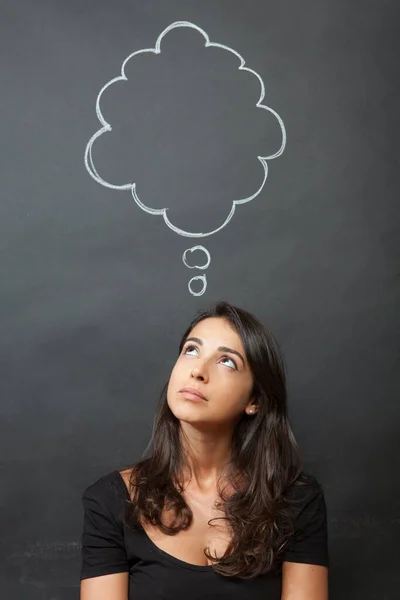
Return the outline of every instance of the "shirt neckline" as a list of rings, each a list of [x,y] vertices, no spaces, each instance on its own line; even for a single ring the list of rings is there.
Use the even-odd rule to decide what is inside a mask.
[[[186,568],[192,570],[208,572],[213,571],[213,565],[199,565],[187,562],[180,559],[170,554],[158,547],[148,535],[145,529],[139,524],[140,529],[142,532],[146,541],[155,551],[168,560],[181,567]],[[125,482],[119,470],[115,470],[116,480],[121,488],[127,500],[131,503],[131,499]]]

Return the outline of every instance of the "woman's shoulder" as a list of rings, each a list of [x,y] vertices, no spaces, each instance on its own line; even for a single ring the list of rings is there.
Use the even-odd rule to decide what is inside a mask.
[[[129,490],[129,480],[132,469],[119,470],[115,469],[104,474],[93,481],[86,487],[82,493],[82,498],[90,499],[110,505],[114,504],[116,500],[123,498],[129,497],[128,488]]]
[[[130,483],[131,481],[134,476],[134,470],[133,466],[122,470],[118,470],[119,475],[122,479],[126,485],[127,489],[129,489]]]
[[[316,490],[322,490],[322,486],[320,480],[315,476],[309,472],[302,471],[299,475],[290,485],[287,489],[293,490],[297,489]]]
[[[303,471],[297,479],[289,485],[286,491],[286,497],[289,501],[302,506],[307,504],[312,501],[324,501],[324,490],[322,485],[318,479],[312,474]]]
[[[135,467],[130,467],[125,469],[117,471],[118,476],[120,481],[124,487],[124,494],[131,502],[133,497],[132,488],[136,481],[135,476]]]
[[[297,527],[303,529],[317,522],[322,523],[326,523],[327,517],[327,509],[324,491],[323,487],[318,479],[311,474],[303,472],[288,488],[285,495],[286,500],[290,506],[296,521]]]

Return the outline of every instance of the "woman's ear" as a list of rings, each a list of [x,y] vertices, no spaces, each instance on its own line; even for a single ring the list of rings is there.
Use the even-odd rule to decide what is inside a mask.
[[[253,415],[257,412],[259,408],[258,404],[254,401],[252,399],[251,403],[246,406],[245,410],[246,414]]]

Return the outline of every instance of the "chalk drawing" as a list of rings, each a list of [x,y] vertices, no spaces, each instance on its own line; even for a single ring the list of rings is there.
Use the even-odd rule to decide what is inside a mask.
[[[162,216],[167,226],[178,235],[193,238],[200,238],[212,235],[224,228],[232,218],[238,205],[248,203],[259,195],[265,184],[268,173],[268,166],[267,161],[279,157],[284,151],[286,144],[286,130],[282,119],[276,111],[263,103],[265,95],[265,87],[261,76],[255,71],[245,66],[245,59],[237,52],[228,46],[210,41],[209,37],[203,29],[188,21],[176,21],[165,28],[158,37],[154,47],[137,50],[126,57],[122,64],[120,75],[110,80],[101,88],[96,100],[96,115],[101,124],[101,128],[94,133],[87,144],[84,155],[85,166],[88,172],[96,182],[108,188],[116,190],[130,190],[133,198],[137,205],[144,211],[152,215],[158,215]],[[153,208],[145,204],[138,196],[135,182],[127,182],[119,185],[106,181],[98,172],[95,166],[92,154],[92,146],[103,134],[112,131],[112,125],[105,120],[100,107],[102,94],[111,86],[117,82],[129,80],[125,73],[128,61],[134,60],[146,53],[152,53],[156,55],[161,54],[161,43],[164,37],[174,29],[183,27],[191,28],[200,33],[205,41],[204,46],[219,48],[236,56],[239,61],[238,70],[246,71],[258,79],[260,87],[260,95],[255,105],[259,109],[266,111],[275,117],[279,125],[282,139],[279,149],[271,155],[256,156],[263,168],[263,181],[257,190],[252,194],[244,198],[234,199],[229,212],[222,224],[218,227],[206,232],[195,232],[184,230],[173,224],[169,219],[167,213],[169,207],[159,208]],[[203,294],[207,286],[205,274],[194,278],[189,283],[189,291],[195,296]],[[203,290],[197,293],[193,291],[190,284],[195,280],[201,280],[203,284]],[[208,265],[211,257],[204,247],[194,247],[184,252],[183,261],[188,268],[208,268],[206,267],[189,267],[185,260],[186,252],[201,248],[208,256]]]
[[[182,257],[183,263],[189,268],[194,268],[198,269],[203,270],[207,269],[211,261],[210,253],[205,247],[201,245],[197,245],[192,247],[185,250]],[[190,293],[195,296],[200,296],[206,291],[207,283],[206,275],[200,275],[192,278],[188,283],[188,288]],[[188,252],[193,252],[197,250],[203,251],[207,257],[207,263],[203,265],[190,265],[187,263],[186,256]],[[201,281],[203,285],[200,291],[196,292],[192,289],[192,284],[196,281]]]

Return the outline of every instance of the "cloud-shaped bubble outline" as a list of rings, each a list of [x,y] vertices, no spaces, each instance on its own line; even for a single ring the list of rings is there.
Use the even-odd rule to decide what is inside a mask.
[[[188,237],[205,237],[216,233],[225,227],[233,217],[237,205],[246,203],[257,197],[264,187],[268,173],[268,166],[266,161],[279,157],[284,151],[286,144],[286,130],[282,119],[278,113],[270,107],[262,103],[265,96],[265,87],[261,75],[245,66],[245,61],[241,55],[233,49],[223,44],[211,42],[206,32],[198,26],[188,21],[177,21],[166,27],[158,37],[154,48],[141,49],[132,53],[122,62],[121,75],[110,80],[101,88],[96,101],[96,114],[102,126],[90,139],[85,149],[84,160],[87,171],[97,182],[104,186],[112,189],[125,190],[130,189],[134,200],[142,210],[154,215],[162,215],[167,226],[177,234]],[[202,34],[205,40],[205,47],[218,47],[234,54],[240,60],[239,70],[243,70],[253,74],[259,80],[261,91],[256,107],[266,110],[277,118],[282,134],[282,142],[278,151],[270,155],[257,157],[264,169],[264,175],[262,184],[254,194],[245,198],[232,201],[232,207],[228,216],[218,228],[205,233],[200,232],[196,233],[186,231],[175,226],[170,222],[167,216],[167,208],[155,209],[145,205],[139,198],[136,191],[136,183],[129,183],[121,185],[112,184],[104,180],[98,173],[94,165],[92,155],[92,147],[94,143],[101,135],[112,130],[111,125],[104,119],[100,107],[101,96],[113,83],[123,80],[128,80],[125,74],[125,67],[128,61],[141,54],[146,53],[161,54],[161,42],[164,36],[173,29],[179,27],[190,27]]]

